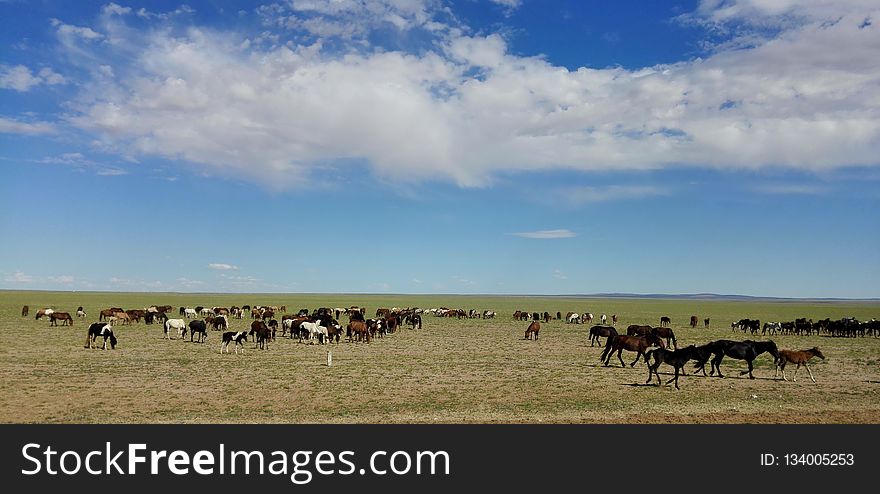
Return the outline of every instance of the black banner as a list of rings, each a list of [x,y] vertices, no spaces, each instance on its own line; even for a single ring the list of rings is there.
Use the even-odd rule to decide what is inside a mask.
[[[606,488],[659,491],[709,490],[754,489],[856,485],[876,477],[880,426],[870,425],[201,425],[2,425],[2,477],[20,489],[62,489],[80,492],[154,491],[161,488],[236,491],[241,489],[331,491],[350,489],[387,492],[436,491],[483,486],[517,492],[565,485],[589,490]]]

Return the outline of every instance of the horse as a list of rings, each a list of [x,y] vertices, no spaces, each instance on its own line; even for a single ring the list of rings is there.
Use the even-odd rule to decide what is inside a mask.
[[[24,305],[22,308],[21,313],[21,317],[27,317],[29,313],[29,307],[28,305]]]
[[[49,316],[55,311],[52,309],[47,308],[43,309],[39,309],[35,315],[35,320],[39,320],[41,317],[45,316]]]
[[[82,306],[79,306],[76,312],[76,316],[80,318],[85,318],[86,314]]]
[[[222,354],[225,348],[228,355],[228,345],[233,342],[235,349],[235,353],[238,354],[238,348],[241,347],[241,352],[244,353],[244,348],[243,341],[247,341],[248,335],[246,331],[236,331],[223,332],[220,353]]]
[[[710,324],[710,318],[705,318],[704,321],[704,326],[705,328],[709,328]]]
[[[170,339],[169,330],[174,329],[178,331],[179,337],[184,337],[186,330],[186,322],[182,319],[167,319],[163,325],[164,333],[164,339]]]
[[[776,377],[778,377],[779,371],[782,370],[783,379],[787,381],[784,370],[787,362],[796,363],[797,367],[794,373],[793,379],[796,383],[796,376],[797,372],[802,365],[806,368],[813,383],[817,382],[816,381],[807,363],[813,357],[818,357],[824,360],[825,357],[817,346],[810,349],[801,351],[783,350],[779,351],[779,355],[776,360]]]
[[[692,315],[690,318],[690,324],[691,328],[696,328],[696,327],[698,323],[698,318],[696,315]]]
[[[643,357],[647,349],[654,346],[663,348],[664,344],[662,340],[652,333],[642,336],[619,335],[607,338],[605,348],[599,360],[603,362],[605,366],[609,366],[611,355],[616,351],[623,368],[625,364],[621,356],[622,350],[638,352],[636,358],[630,365],[632,367]]]
[[[753,369],[753,362],[761,353],[768,352],[774,357],[774,361],[779,358],[779,352],[775,343],[771,340],[762,342],[758,342],[750,340],[739,342],[727,340],[719,340],[721,352],[713,360],[712,364],[713,368],[717,370],[720,377],[724,377],[720,370],[720,364],[724,356],[746,361],[748,366],[748,370],[741,371],[740,375],[748,374],[750,379],[755,379],[752,373]]]
[[[613,314],[612,317],[612,324],[615,325],[617,324],[618,320],[618,316],[615,314]]]
[[[591,324],[593,319],[593,314],[588,312],[584,314],[583,315],[583,321],[587,324]]]
[[[594,343],[601,347],[600,337],[606,337],[608,338],[619,335],[618,334],[615,328],[610,326],[597,325],[590,328],[590,337],[591,347],[593,347]]]
[[[607,321],[607,317],[606,314],[602,313],[600,317],[602,326],[603,325],[605,325]]]
[[[580,323],[580,315],[576,313],[569,313],[567,317],[567,322],[570,323]]]
[[[268,323],[267,324],[268,327],[271,331],[271,337],[272,341],[274,341],[278,326],[278,321],[275,319],[270,319]]]
[[[706,376],[705,366],[713,356],[723,355],[723,342],[730,340],[720,340],[702,345],[695,348],[695,355],[693,358],[696,362],[694,366],[695,371],[702,371],[703,375]],[[714,375],[715,371],[714,362],[711,368],[711,375]]]
[[[663,327],[664,325],[669,326],[671,323],[671,319],[667,316],[662,316],[660,319],[660,326]]]
[[[644,336],[651,333],[654,329],[648,325],[630,325],[627,329],[627,335],[632,336]]]
[[[416,314],[412,314],[406,317],[407,323],[411,325],[413,329],[422,329],[422,320],[420,315]]]
[[[320,325],[320,322],[303,321],[300,325],[302,332],[308,332],[310,340],[314,338],[318,340],[320,345],[324,343],[328,336],[327,327]],[[299,340],[302,341],[302,336]]]
[[[73,319],[68,312],[54,312],[49,315],[50,323],[53,326],[57,326],[57,322],[60,320],[62,321],[62,325],[68,325],[73,326]]]
[[[191,338],[191,342],[193,341],[193,337],[199,332],[198,341],[200,343],[204,343],[207,337],[207,327],[204,321],[200,320],[194,320],[189,323],[189,327]]]
[[[370,342],[371,335],[366,323],[364,321],[356,320],[351,320],[346,329],[346,334],[348,342],[355,341],[363,341]]]
[[[224,330],[228,329],[228,321],[224,315],[218,315],[220,316],[215,316],[211,322],[214,330]]]
[[[645,355],[645,361],[648,366],[649,372],[648,378],[646,384],[650,383],[652,375],[656,375],[659,387],[661,381],[658,371],[659,366],[663,363],[673,366],[675,370],[674,377],[667,381],[666,385],[674,381],[676,389],[680,389],[678,383],[678,379],[681,371],[688,361],[696,357],[696,348],[693,344],[682,349],[670,350],[662,348],[647,351]],[[653,357],[654,363],[649,363]]]
[[[533,321],[528,327],[525,332],[524,339],[531,340],[534,334],[534,340],[537,341],[541,325],[539,321]]]
[[[652,332],[660,338],[664,338],[666,341],[666,346],[669,347],[671,341],[673,348],[677,350],[677,344],[676,339],[674,333],[671,328],[667,327],[656,327],[652,329]]]
[[[255,335],[255,348],[265,349],[268,350],[268,344],[271,333],[266,323],[261,320],[254,320],[251,325],[251,329],[248,336]]]
[[[98,322],[100,323],[93,323],[89,328],[84,348],[92,348],[97,337],[102,336],[104,340],[102,349],[106,350],[107,340],[110,340],[111,349],[115,349],[117,342],[117,340],[113,333],[112,328],[109,324]]]

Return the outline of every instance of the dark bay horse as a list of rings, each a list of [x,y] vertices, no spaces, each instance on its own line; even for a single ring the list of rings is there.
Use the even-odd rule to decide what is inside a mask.
[[[671,323],[671,319],[667,316],[662,316],[660,319],[660,325],[661,327],[665,325],[666,326],[668,327]]]
[[[655,335],[650,334],[643,336],[637,336],[621,335],[610,337],[606,340],[606,345],[599,361],[603,361],[605,366],[609,366],[611,355],[616,351],[622,367],[626,366],[621,356],[622,350],[632,351],[637,353],[636,359],[629,365],[633,367],[649,348],[655,346],[663,348],[664,346],[663,341]]]
[[[776,378],[781,368],[783,379],[787,380],[784,370],[787,362],[796,363],[797,367],[792,380],[796,382],[796,376],[797,372],[802,365],[806,368],[813,383],[817,382],[816,381],[807,363],[812,357],[818,357],[824,360],[824,356],[818,347],[814,347],[811,349],[800,351],[783,350],[779,351],[779,355],[776,361]]]
[[[666,340],[666,347],[670,346],[670,341],[671,341],[673,348],[677,349],[677,344],[676,339],[674,333],[672,329],[668,327],[656,327],[651,330],[657,337],[662,338]]]
[[[649,372],[648,378],[646,384],[651,382],[652,375],[656,375],[658,382],[658,387],[661,383],[658,370],[661,364],[665,363],[674,367],[675,372],[673,377],[666,382],[667,386],[670,382],[675,382],[675,388],[680,389],[678,385],[678,379],[683,368],[689,360],[695,359],[697,355],[695,345],[690,345],[682,349],[672,350],[661,348],[647,351],[645,355],[645,361],[648,366]],[[649,361],[653,359],[653,364]]]
[[[779,352],[776,345],[772,340],[766,341],[759,341],[746,340],[742,342],[738,342],[729,340],[718,340],[720,352],[713,358],[712,367],[717,370],[720,377],[724,377],[720,370],[720,364],[725,356],[746,361],[748,366],[747,371],[741,371],[740,375],[748,374],[750,379],[754,379],[753,372],[753,362],[761,353],[768,352],[773,356],[775,362],[779,357]]]
[[[636,324],[628,326],[627,331],[627,335],[632,336],[643,336],[651,333],[653,328],[648,325],[634,325]]]
[[[601,347],[600,337],[604,337],[608,338],[619,335],[618,334],[615,328],[611,326],[606,326],[598,325],[590,328],[590,337],[591,347],[595,344]]]
[[[528,340],[532,339],[532,335],[534,335],[534,340],[537,340],[541,326],[540,322],[536,320],[531,323],[528,327],[525,332],[524,339]]]

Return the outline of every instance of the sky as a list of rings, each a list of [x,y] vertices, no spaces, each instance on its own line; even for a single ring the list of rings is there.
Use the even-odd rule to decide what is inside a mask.
[[[875,0],[710,0],[674,2],[510,0],[309,0],[110,3],[0,0],[0,289],[216,292],[517,294],[711,293],[785,297],[880,298],[880,7]]]

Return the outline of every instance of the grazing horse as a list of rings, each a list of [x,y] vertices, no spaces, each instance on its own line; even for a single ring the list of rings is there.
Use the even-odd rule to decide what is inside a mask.
[[[231,342],[234,345],[236,354],[238,354],[238,348],[241,347],[241,352],[244,353],[244,347],[243,342],[247,340],[248,335],[246,331],[237,331],[239,332],[230,331],[223,333],[220,351],[222,355],[224,348],[227,354],[229,353],[228,346]]]
[[[704,321],[704,326],[705,328],[709,328],[710,324],[710,318],[705,318]]]
[[[782,370],[783,379],[787,381],[784,370],[787,362],[796,363],[797,367],[794,373],[793,379],[796,383],[796,376],[797,372],[802,365],[806,368],[813,383],[817,382],[816,381],[807,363],[813,357],[818,357],[824,360],[825,358],[818,347],[814,347],[811,349],[800,351],[783,350],[779,351],[779,355],[776,361],[776,377],[778,377],[779,371]]]
[[[644,336],[652,333],[653,329],[650,325],[630,325],[627,329],[627,335],[632,336]]]
[[[612,324],[617,324],[618,320],[618,316],[615,314],[613,314],[612,317]]]
[[[614,327],[608,326],[597,325],[590,328],[590,336],[591,348],[595,344],[601,347],[600,337],[605,337],[610,338],[619,335]]]
[[[62,325],[68,325],[73,326],[73,319],[68,312],[54,312],[49,315],[50,323],[53,326],[57,326],[57,322],[60,320],[62,321]]]
[[[180,338],[184,336],[186,331],[186,322],[182,319],[167,319],[163,325],[164,335],[164,339],[170,339],[169,330],[177,330]]]
[[[76,312],[77,317],[84,318],[85,318],[86,314],[82,306],[79,306]]]
[[[690,326],[695,329],[698,323],[698,318],[696,315],[692,315],[690,318]]]
[[[580,323],[580,315],[576,313],[570,313],[567,317],[567,322],[570,323]]]
[[[667,316],[662,316],[660,319],[660,326],[663,327],[664,325],[669,326],[671,323],[671,319]]]
[[[666,340],[666,346],[669,347],[671,341],[673,349],[677,349],[677,344],[676,339],[674,333],[672,329],[668,327],[657,327],[652,329],[652,332],[657,336]]]
[[[524,339],[531,340],[534,334],[534,340],[537,341],[539,333],[541,326],[539,321],[533,321],[528,327],[525,332]]]
[[[110,339],[111,349],[115,349],[117,343],[117,339],[113,334],[112,327],[107,323],[92,323],[87,333],[87,336],[84,348],[94,348],[95,341],[98,336],[102,336],[104,340],[102,349],[106,350],[107,340]]]
[[[407,323],[411,325],[413,329],[422,329],[422,320],[420,314],[410,314],[407,318]]]
[[[346,335],[349,342],[354,341],[363,341],[370,342],[371,335],[366,323],[364,321],[356,320],[351,320],[346,329]]]
[[[310,340],[310,344],[312,344],[316,338],[320,344],[324,344],[329,335],[328,332],[327,327],[320,325],[320,321],[316,322],[305,321],[300,324],[301,330],[301,334],[307,332]]]
[[[752,373],[753,369],[753,362],[761,353],[768,352],[774,357],[774,361],[779,359],[779,352],[775,343],[771,340],[762,342],[758,342],[750,340],[739,342],[728,340],[718,340],[721,353],[716,355],[712,363],[712,367],[717,370],[720,377],[724,377],[720,370],[720,364],[725,356],[741,360],[746,360],[748,367],[747,371],[741,371],[740,375],[748,374],[750,379],[755,379]]]
[[[666,385],[674,381],[676,389],[680,389],[678,383],[679,376],[683,368],[689,360],[696,358],[696,348],[693,344],[682,349],[670,350],[661,348],[648,351],[645,355],[645,361],[648,366],[649,372],[648,378],[646,384],[651,382],[652,375],[656,375],[659,387],[661,381],[658,371],[659,366],[663,363],[673,366],[675,371],[674,376],[666,382]],[[654,363],[649,362],[653,359]]]
[[[255,335],[255,348],[265,349],[268,350],[268,345],[271,333],[271,332],[267,324],[261,320],[254,320],[251,325],[251,329],[248,336]]]
[[[583,322],[587,324],[591,324],[593,319],[593,314],[588,312],[584,314],[583,315]]]
[[[52,309],[45,308],[47,309],[39,309],[35,315],[35,320],[39,320],[41,317],[45,316],[49,316],[55,311]]]
[[[206,342],[207,334],[207,326],[204,321],[200,320],[194,320],[189,323],[189,327],[191,338],[191,342],[193,341],[193,337],[198,333],[198,338],[197,342],[202,343]]]
[[[22,306],[21,315],[23,317],[27,317],[29,313],[29,306],[27,305]]]
[[[605,348],[599,360],[603,361],[605,366],[609,366],[611,355],[616,351],[623,368],[625,364],[621,356],[622,350],[633,351],[637,353],[636,359],[629,365],[633,367],[650,347],[656,346],[662,348],[664,347],[663,341],[652,333],[642,336],[619,335],[607,338]]]

